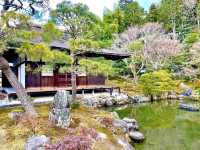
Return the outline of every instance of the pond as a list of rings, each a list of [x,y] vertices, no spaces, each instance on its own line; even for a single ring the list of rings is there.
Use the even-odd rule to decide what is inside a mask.
[[[189,112],[178,109],[179,102],[175,101],[161,101],[163,102],[158,102],[151,104],[128,106],[124,108],[115,108],[110,111],[115,111],[119,114],[120,118],[128,117],[135,118],[138,122],[140,126],[140,131],[145,134],[146,138],[145,142],[138,144],[134,144],[135,150],[200,150],[200,112]]]

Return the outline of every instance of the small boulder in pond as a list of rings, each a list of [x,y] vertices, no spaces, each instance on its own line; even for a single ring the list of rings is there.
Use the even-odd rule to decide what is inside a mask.
[[[151,101],[150,97],[148,97],[141,95],[136,95],[138,96],[129,97],[131,98],[133,103],[143,103],[150,102]]]
[[[113,124],[114,126],[115,127],[123,129],[124,132],[126,133],[132,131],[138,130],[139,128],[139,127],[136,120],[134,119],[125,118],[122,120],[118,119],[114,120]]]
[[[68,128],[70,124],[71,119],[70,114],[70,104],[72,100],[70,95],[68,94],[70,93],[63,90],[62,91],[58,91],[54,97],[54,99],[52,105],[50,107],[49,120],[54,124],[59,127],[64,128]]]
[[[199,108],[197,106],[190,104],[185,104],[183,103],[179,105],[179,108],[183,110],[197,112],[195,111],[199,111]]]
[[[128,131],[134,130],[138,130],[139,128],[139,126],[136,120],[134,119],[128,118],[124,118],[123,121],[126,122],[126,126]]]
[[[122,120],[128,123],[137,123],[137,121],[135,119],[125,118]]]
[[[44,135],[40,135],[42,136],[35,136],[28,138],[28,139],[25,145],[24,150],[45,150],[45,145],[49,144],[50,142],[50,138],[49,138]]]
[[[129,133],[129,137],[135,142],[143,142],[145,139],[144,135],[140,132],[136,131],[132,131]]]

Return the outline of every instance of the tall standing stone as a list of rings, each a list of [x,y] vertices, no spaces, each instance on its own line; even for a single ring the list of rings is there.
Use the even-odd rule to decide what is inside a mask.
[[[69,92],[67,92],[63,90],[59,91],[58,91],[54,97],[54,99],[52,105],[50,106],[49,119],[49,120],[57,126],[63,128],[68,128],[70,124],[71,117],[70,116],[70,104],[72,100],[71,96],[70,96]]]

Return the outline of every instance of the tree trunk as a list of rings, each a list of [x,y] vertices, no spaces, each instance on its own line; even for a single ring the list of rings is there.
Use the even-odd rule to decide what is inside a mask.
[[[153,102],[154,100],[154,96],[152,95],[150,95],[150,101]]]
[[[134,83],[137,84],[138,82],[138,78],[136,70],[136,64],[132,64],[131,67],[132,65],[132,71],[134,78]]]
[[[15,87],[16,93],[18,97],[21,102],[21,104],[27,114],[32,115],[30,116],[36,117],[37,115],[37,114],[33,106],[29,100],[28,101],[28,96],[24,88],[20,82],[18,81],[16,76],[11,69],[8,62],[4,57],[0,56],[0,68],[12,86],[14,89]]]
[[[73,60],[71,61],[73,61],[71,65],[71,76],[72,90],[72,100],[76,100],[77,87],[76,80],[76,59],[73,53],[71,55]]]

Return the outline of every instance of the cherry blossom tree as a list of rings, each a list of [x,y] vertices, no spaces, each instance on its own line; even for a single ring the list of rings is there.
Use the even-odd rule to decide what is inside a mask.
[[[146,37],[146,39],[144,53],[145,56],[144,56],[149,65],[151,65],[153,70],[157,70],[163,67],[163,66],[170,57],[173,56],[177,55],[180,51],[182,47],[179,41],[177,40],[172,40],[170,36],[161,34],[156,36],[154,35]]]
[[[114,47],[118,47],[119,49],[129,51],[132,55],[132,59],[130,64],[130,68],[134,74],[134,78],[136,78],[139,72],[137,71],[141,71],[144,66],[152,68],[153,70],[157,70],[161,69],[169,58],[173,56],[178,54],[181,50],[182,46],[178,40],[174,39],[172,39],[171,35],[165,33],[165,32],[161,25],[157,23],[148,23],[141,27],[131,27],[127,30],[121,34],[119,36],[116,41],[114,45]]]
[[[184,6],[190,9],[192,9],[196,6],[197,2],[197,0],[183,0],[183,4],[186,5]]]

